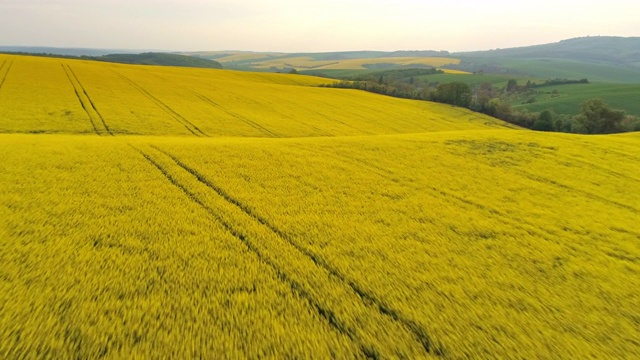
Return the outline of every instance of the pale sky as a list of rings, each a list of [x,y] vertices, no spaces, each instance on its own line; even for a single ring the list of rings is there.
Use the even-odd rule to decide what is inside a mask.
[[[574,37],[603,35],[622,36],[640,36],[640,1],[549,0],[525,1],[464,0],[460,1],[360,0],[273,0],[269,1],[247,0],[0,0],[0,46],[34,46],[172,50],[180,51],[231,50],[310,52],[357,50],[439,50],[458,51],[481,50],[548,43]]]

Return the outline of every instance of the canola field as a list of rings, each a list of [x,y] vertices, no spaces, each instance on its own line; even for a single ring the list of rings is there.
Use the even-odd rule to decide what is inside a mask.
[[[74,61],[5,56],[0,58],[0,130],[0,358],[441,358],[635,358],[640,356],[640,191],[640,135],[587,136],[540,133],[510,128],[497,120],[437,104],[401,100],[352,91],[311,87],[321,80],[306,77],[100,64]],[[206,98],[228,111],[215,113]],[[258,106],[272,105],[272,111],[259,112]]]
[[[300,71],[307,70],[365,70],[369,68],[392,67],[416,65],[439,68],[445,65],[454,64],[459,64],[461,60],[456,58],[444,57],[409,56],[367,57],[365,53],[355,58],[348,57],[344,58],[338,55],[324,54],[297,54],[240,52],[228,51],[221,51],[219,52],[202,52],[188,53],[192,56],[200,56],[214,59],[233,68],[237,68],[257,70],[274,69],[295,69]],[[463,71],[447,69],[442,69],[445,73],[462,74],[470,74]]]
[[[332,80],[305,76],[225,71],[221,70],[136,66],[44,58],[5,56],[0,55],[0,82],[0,133],[62,133],[110,135],[179,135],[205,137],[233,136],[238,137],[292,137],[357,135],[424,132],[446,129],[480,129],[488,126],[503,127],[504,123],[483,115],[445,105],[433,104],[377,96],[364,92],[350,90],[330,91],[316,86]]]
[[[416,65],[421,65],[433,67],[439,67],[450,64],[460,64],[460,59],[441,57],[394,57],[372,58],[355,59],[333,60],[318,60],[311,57],[302,57],[279,58],[265,61],[261,60],[250,64],[257,69],[268,69],[273,67],[280,68],[294,68],[298,70],[321,70],[336,69],[365,70],[370,65],[390,64],[399,66]],[[219,60],[223,62],[237,60],[237,56],[231,56],[228,61],[226,57]]]

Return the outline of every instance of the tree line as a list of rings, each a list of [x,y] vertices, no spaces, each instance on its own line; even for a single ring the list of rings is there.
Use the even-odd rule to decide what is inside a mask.
[[[509,102],[509,97],[518,92],[527,94],[532,88],[549,85],[587,83],[587,79],[576,80],[558,79],[548,80],[541,84],[528,82],[523,86],[519,86],[516,80],[509,80],[504,87],[498,88],[487,82],[474,86],[462,82],[432,83],[417,77],[421,75],[398,72],[372,73],[363,77],[340,81],[324,86],[336,88],[357,89],[390,96],[409,99],[439,102],[461,107],[486,114],[523,127],[535,130],[591,134],[600,134],[633,131],[640,131],[640,119],[617,109],[613,109],[601,99],[590,99],[580,105],[580,113],[574,116],[563,114],[556,114],[550,109],[538,113],[513,108]],[[534,102],[536,98],[532,98],[529,102]]]

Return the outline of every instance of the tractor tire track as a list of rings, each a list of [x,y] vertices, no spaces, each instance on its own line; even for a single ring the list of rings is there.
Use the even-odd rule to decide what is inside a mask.
[[[301,117],[293,116],[289,114],[276,111],[272,108],[268,109],[272,111],[277,114],[280,118],[285,119],[297,124],[302,125],[314,130],[319,136],[329,136],[327,137],[336,136],[332,133],[318,127],[310,124],[306,122],[301,121],[300,118]],[[257,107],[262,109],[267,108],[266,105],[254,100],[250,98],[243,99],[251,103]],[[310,135],[302,135],[306,137]]]
[[[589,167],[597,169],[601,172],[605,173],[610,176],[615,177],[622,178],[636,182],[640,182],[640,178],[635,178],[626,174],[618,172],[607,167],[590,162],[580,157],[574,155],[558,153],[555,153],[553,156],[557,158],[561,157],[570,161],[582,164],[586,167]]]
[[[77,76],[70,66],[67,63],[67,68],[71,74],[78,84],[80,88],[88,100],[91,107],[95,112],[98,116],[101,121],[101,122],[107,133],[108,133],[112,136],[114,136],[113,132],[111,130],[106,123],[103,116],[102,115],[98,110],[93,101],[82,84]]]
[[[146,153],[132,146],[140,154],[152,165],[161,172],[164,177],[173,185],[179,189],[192,201],[198,205],[224,227],[231,235],[242,243],[262,262],[268,266],[275,272],[279,279],[290,287],[293,292],[297,294],[309,304],[318,314],[322,318],[333,328],[340,333],[345,335],[352,341],[359,346],[363,356],[367,358],[377,358],[378,351],[363,344],[355,337],[354,330],[347,326],[337,319],[334,312],[321,304],[299,283],[290,277],[276,264],[267,256],[244,234],[236,230],[232,224],[222,216],[214,209],[201,200],[197,195],[182,184],[173,176],[159,163]]]
[[[218,104],[209,98],[204,95],[195,92],[191,92],[196,96],[213,107],[218,109],[231,116],[240,120],[251,127],[260,131],[271,137],[276,138],[280,136],[266,128],[255,122],[241,115],[232,112],[223,107],[222,105]]]
[[[366,304],[373,304],[381,314],[400,324],[410,330],[414,337],[426,352],[431,354],[438,355],[442,355],[442,350],[436,347],[425,329],[412,320],[407,318],[375,296],[365,290],[353,280],[348,278],[324,259],[296,242],[288,235],[273,224],[268,220],[255,212],[248,206],[232,196],[223,189],[207,179],[205,176],[183,162],[175,156],[155,146],[151,145],[150,146],[172,159],[176,164],[189,173],[228,202],[238,208],[248,216],[267,228],[281,239],[285,241],[300,253],[312,261],[314,264],[323,269],[349,287]]]
[[[89,111],[79,92],[77,87],[69,73],[69,72],[61,62],[61,66],[73,88],[76,96],[81,106],[87,115],[89,119],[94,131],[97,135],[101,136],[101,133],[99,132],[95,122],[94,121],[93,117]]]
[[[127,77],[123,75],[112,69],[113,72],[128,83],[146,97],[150,100],[157,106],[170,116],[177,122],[182,125],[190,132],[195,136],[204,137],[208,137],[208,135],[206,134],[191,122],[175,111],[159,99],[154,96],[146,90],[136,83]]]
[[[474,208],[493,215],[501,219],[504,223],[509,224],[511,228],[516,229],[541,238],[554,243],[557,235],[550,232],[548,230],[542,229],[529,222],[522,220],[517,221],[512,219],[508,214],[489,206],[465,198],[458,195],[453,192],[425,184],[421,186],[416,186],[407,180],[406,185],[414,190],[419,191],[428,190],[435,195],[446,201],[454,200],[467,206],[467,207]],[[330,157],[343,162],[368,170],[383,179],[397,184],[402,179],[398,176],[393,171],[365,161],[331,152],[319,150],[312,150],[299,145],[291,145],[302,150]]]
[[[551,179],[546,178],[541,176],[535,175],[523,170],[512,169],[512,171],[530,180],[541,183],[547,184],[572,192],[580,194],[585,197],[603,203],[621,208],[632,212],[637,214],[640,213],[640,210],[628,205],[612,200],[606,198],[589,192],[581,189],[574,188]]]
[[[310,108],[306,108],[307,112],[312,112],[325,119],[330,122],[334,122],[361,133],[364,134],[373,134],[373,132],[361,129],[352,125],[348,123],[329,116],[321,113],[320,112],[309,107]],[[291,101],[288,99],[286,99],[281,96],[277,96],[277,94],[273,94],[274,97],[276,97],[283,103],[286,101]],[[337,113],[338,113],[342,110],[332,107],[332,110]],[[329,107],[329,103],[324,103],[323,106]],[[286,86],[291,86],[289,85],[283,85]]]
[[[557,239],[558,234],[548,229],[541,228],[530,222],[525,219],[514,220],[509,214],[490,206],[485,205],[479,202],[468,199],[458,195],[454,192],[424,184],[424,188],[412,186],[407,183],[407,185],[418,191],[429,190],[433,193],[439,195],[443,200],[453,199],[469,207],[477,209],[490,214],[501,219],[505,224],[509,224],[511,228],[519,230],[538,237],[552,243],[558,243]],[[535,176],[524,171],[514,171],[514,172],[529,180],[541,183],[545,183],[575,192],[590,199],[625,209],[638,214],[638,210],[633,207],[604,198],[598,196],[582,190],[574,189],[563,184],[558,183],[552,180],[536,179]],[[354,165],[368,169],[388,181],[397,182],[396,174],[388,169],[370,163],[361,159],[358,159],[335,153],[315,150],[316,153],[320,153],[331,156]],[[311,152],[315,152],[303,146],[297,146],[295,147]]]
[[[3,86],[12,67],[14,62],[12,59],[8,66],[5,67],[7,68],[1,80],[0,81],[0,91],[1,91]],[[4,69],[6,64],[8,61],[9,60],[5,60],[0,68],[0,74],[2,71],[2,69]]]

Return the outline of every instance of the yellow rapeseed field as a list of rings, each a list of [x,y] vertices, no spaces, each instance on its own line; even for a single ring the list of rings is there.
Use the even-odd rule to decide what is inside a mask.
[[[208,137],[228,136],[251,137],[293,137],[407,133],[459,129],[476,129],[507,126],[502,122],[483,115],[445,105],[411,101],[379,96],[364,92],[344,89],[339,91],[316,87],[331,80],[305,76],[291,76],[280,74],[252,73],[215,70],[123,65],[45,58],[6,56],[0,55],[0,62],[7,62],[11,68],[0,92],[0,132],[35,133],[81,133],[107,135],[178,135]]]
[[[441,57],[397,57],[375,58],[352,59],[338,60],[317,60],[311,57],[296,57],[280,58],[269,60],[256,62],[252,64],[255,68],[262,68],[266,69],[274,67],[279,68],[294,68],[298,70],[308,70],[312,69],[316,70],[341,69],[362,70],[366,69],[365,65],[385,64],[404,65],[423,65],[435,67],[439,67],[450,64],[460,64],[460,59]],[[230,58],[222,58],[224,60]]]
[[[430,103],[400,100],[356,91],[313,87],[324,80],[301,76],[240,73],[227,71],[130,66],[77,61],[0,55],[0,328],[0,358],[494,358],[640,358],[640,191],[640,134],[592,136],[541,133],[510,128],[503,122],[455,108]]]

